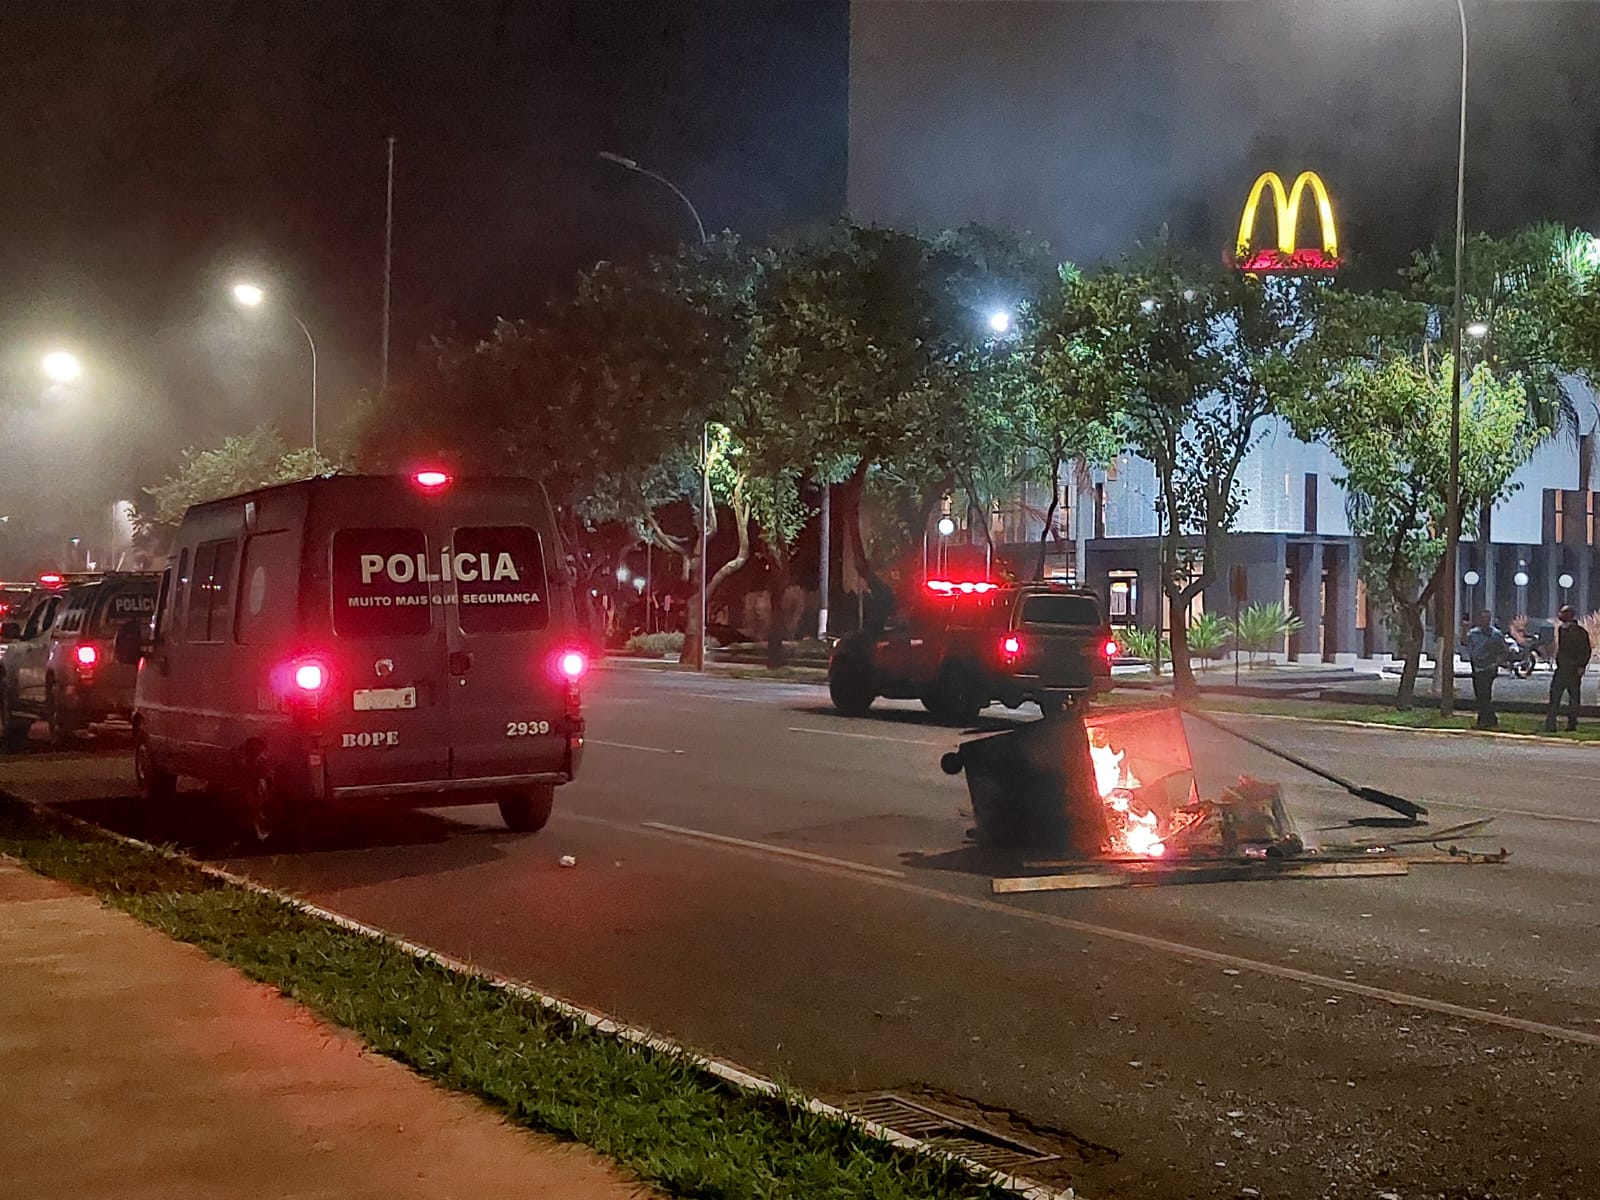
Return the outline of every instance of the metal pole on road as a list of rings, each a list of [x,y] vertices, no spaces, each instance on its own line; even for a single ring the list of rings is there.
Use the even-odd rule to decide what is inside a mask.
[[[387,140],[387,168],[384,276],[382,314],[380,393],[387,390],[389,366],[391,307],[392,253],[395,137],[389,136]]]
[[[831,484],[824,483],[822,487],[820,522],[819,616],[818,621],[818,638],[822,640],[827,635],[830,591],[830,558]]]
[[[1453,715],[1455,683],[1454,669],[1457,634],[1458,547],[1462,524],[1459,465],[1460,449],[1462,318],[1462,285],[1464,242],[1464,180],[1466,136],[1468,68],[1468,30],[1464,0],[1457,0],[1461,37],[1461,70],[1459,112],[1452,341],[1453,345],[1448,460],[1447,513],[1440,638],[1440,712],[1445,718]]]
[[[709,423],[702,423],[702,444],[701,503],[699,549],[699,617],[701,628],[695,656],[697,671],[704,672],[706,661],[707,622],[708,607],[706,590],[707,584],[708,529],[709,524],[711,493],[709,481]]]

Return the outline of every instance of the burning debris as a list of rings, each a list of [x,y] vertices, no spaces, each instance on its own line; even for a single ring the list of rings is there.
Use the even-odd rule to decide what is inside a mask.
[[[974,840],[987,848],[1023,852],[1038,866],[1114,868],[1143,882],[1258,877],[1249,871],[1276,865],[1279,874],[1309,877],[1343,874],[1404,874],[1405,862],[1373,863],[1375,847],[1353,854],[1308,851],[1289,816],[1279,785],[1244,775],[1209,798],[1200,796],[1181,710],[1169,704],[1074,713],[968,741],[942,760],[951,775],[965,771],[975,819]],[[1373,802],[1419,814],[1424,808],[1380,792]],[[1336,780],[1364,800],[1370,790]],[[1020,886],[996,890],[1043,890]]]

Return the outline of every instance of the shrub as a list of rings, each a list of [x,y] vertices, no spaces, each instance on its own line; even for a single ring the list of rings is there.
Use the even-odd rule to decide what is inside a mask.
[[[1230,621],[1220,615],[1212,613],[1203,613],[1192,620],[1187,629],[1188,641],[1191,657],[1214,659],[1220,656],[1232,632]]]
[[[1130,627],[1116,631],[1116,638],[1130,656],[1148,661],[1159,673],[1158,661],[1170,661],[1170,645],[1167,639],[1153,630],[1149,631]]]
[[[644,634],[635,634],[628,639],[625,649],[628,654],[645,657],[664,657],[670,654],[681,654],[685,636],[681,631]]]
[[[1249,605],[1239,613],[1235,633],[1238,646],[1246,652],[1253,667],[1256,653],[1275,651],[1280,648],[1288,636],[1304,628],[1303,622],[1281,602]]]

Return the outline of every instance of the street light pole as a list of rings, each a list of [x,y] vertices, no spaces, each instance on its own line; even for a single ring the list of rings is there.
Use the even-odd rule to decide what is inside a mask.
[[[711,490],[709,480],[709,448],[708,425],[703,423],[702,434],[701,514],[699,543],[700,579],[699,597],[701,634],[695,657],[696,671],[705,670],[705,649],[707,620],[706,563]],[[652,179],[669,189],[686,207],[694,221],[702,247],[709,243],[704,225],[695,207],[686,194],[668,178],[639,164],[636,160],[610,151],[599,151],[598,158]]]
[[[1454,670],[1457,633],[1457,559],[1462,520],[1459,471],[1460,439],[1462,323],[1462,287],[1464,240],[1464,188],[1468,71],[1468,29],[1464,0],[1456,0],[1460,24],[1461,46],[1461,72],[1458,131],[1458,147],[1452,340],[1453,344],[1449,438],[1445,561],[1442,575],[1447,584],[1442,598],[1440,639],[1441,647],[1440,712],[1445,718],[1453,715],[1455,682]]]
[[[311,448],[314,455],[317,451],[318,373],[316,347],[310,331],[301,319],[291,311],[290,317],[305,335],[310,350],[311,360]]]

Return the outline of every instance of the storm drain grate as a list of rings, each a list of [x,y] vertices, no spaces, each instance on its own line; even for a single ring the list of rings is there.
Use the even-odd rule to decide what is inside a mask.
[[[1026,1166],[1055,1159],[1060,1156],[991,1131],[893,1094],[881,1094],[843,1103],[841,1107],[852,1116],[883,1126],[941,1151],[960,1156],[1003,1174],[1012,1174]]]

